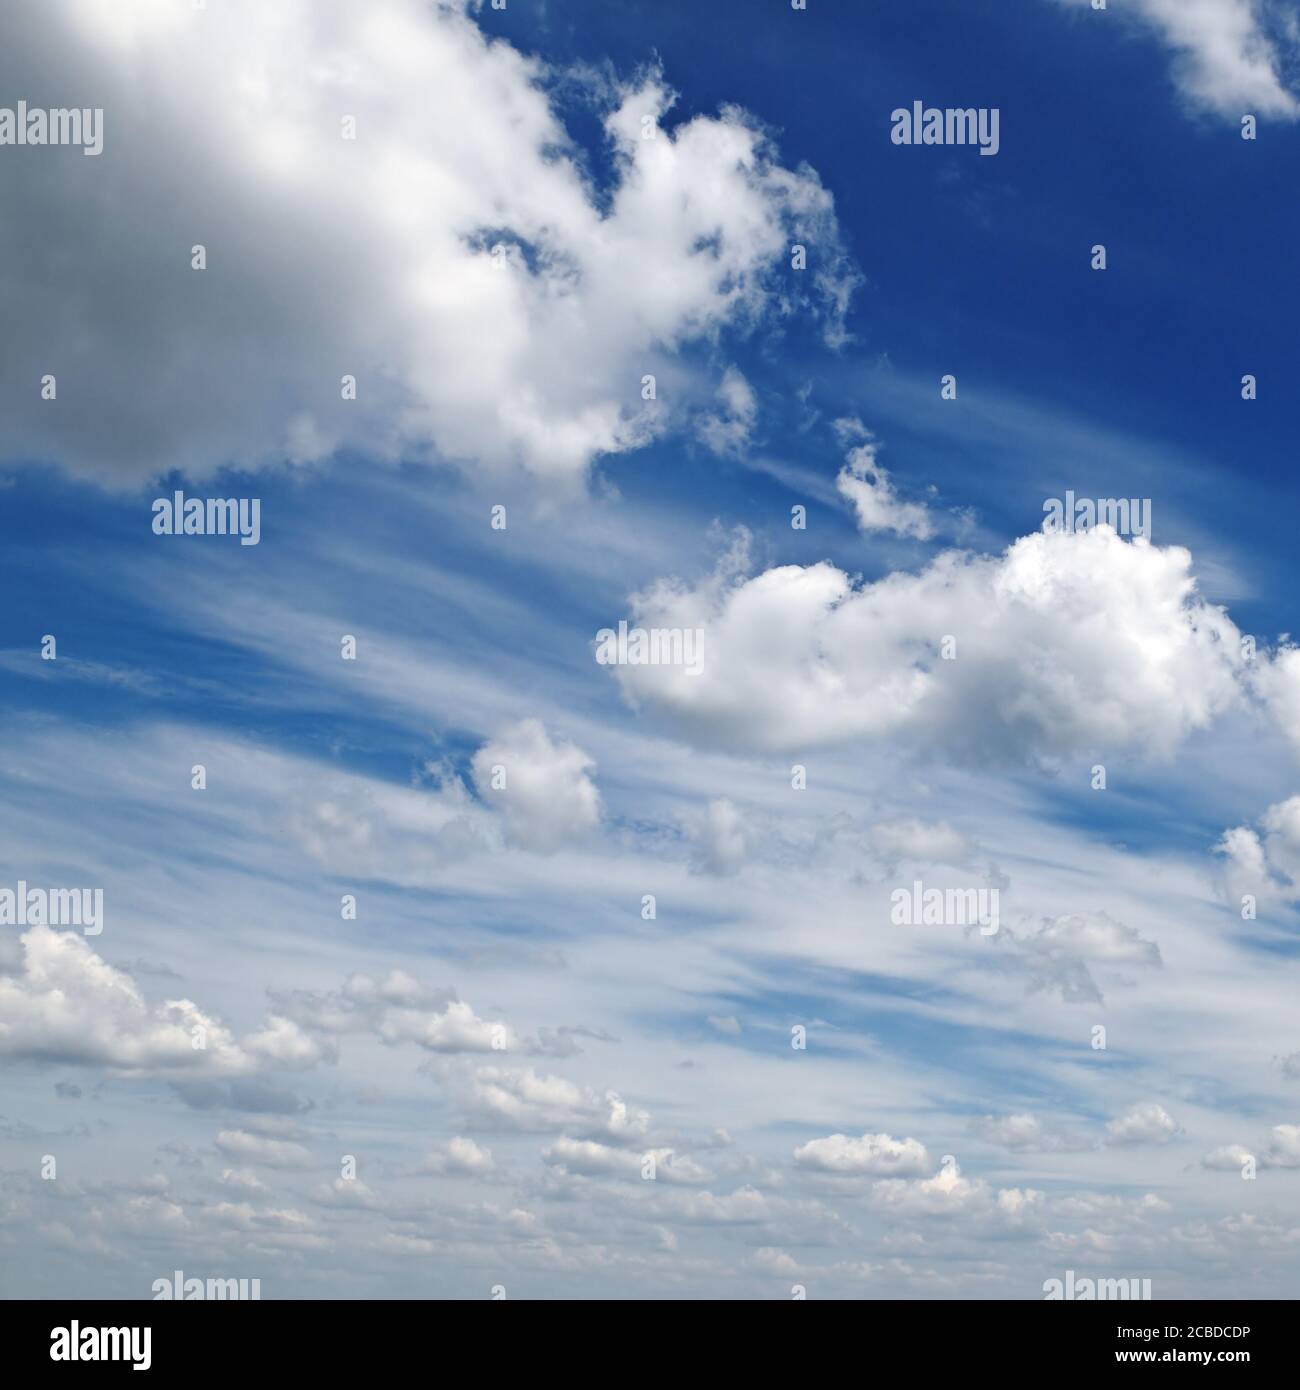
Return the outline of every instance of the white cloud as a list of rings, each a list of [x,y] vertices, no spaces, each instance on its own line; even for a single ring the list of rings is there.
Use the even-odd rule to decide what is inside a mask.
[[[321,993],[302,992],[274,995],[278,1011],[313,1033],[339,1034],[369,1032],[387,1044],[414,1043],[432,1053],[512,1052],[522,1045],[509,1023],[480,1019],[470,1004],[456,998],[452,991],[431,989],[400,970],[381,978],[358,973],[348,978],[341,991]]]
[[[794,1161],[798,1166],[834,1174],[913,1175],[926,1171],[930,1165],[930,1158],[923,1144],[912,1138],[896,1140],[887,1134],[864,1134],[856,1139],[837,1132],[827,1137],[810,1141],[794,1150]]]
[[[649,1133],[650,1118],[648,1112],[628,1106],[616,1092],[607,1091],[602,1094],[555,1075],[539,1073],[532,1067],[516,1068],[481,1065],[466,1077],[449,1077],[452,1085],[461,1084],[466,1111],[478,1121],[500,1127],[537,1132],[570,1130],[586,1137],[598,1137],[625,1143],[637,1141]]]
[[[455,1176],[480,1177],[492,1172],[496,1166],[491,1151],[465,1136],[454,1136],[445,1143],[429,1153],[422,1170],[439,1176]]]
[[[1249,1150],[1238,1144],[1219,1147],[1205,1155],[1202,1160],[1203,1166],[1210,1169],[1240,1172],[1244,1165],[1252,1156]]]
[[[1271,1129],[1266,1145],[1260,1150],[1253,1151],[1239,1144],[1231,1144],[1215,1149],[1203,1157],[1202,1164],[1205,1168],[1239,1172],[1248,1159],[1255,1157],[1258,1168],[1278,1168],[1287,1169],[1300,1167],[1300,1124],[1278,1124]]]
[[[262,1030],[245,1038],[244,1045],[247,1050],[266,1064],[297,1068],[310,1067],[325,1059],[335,1060],[338,1052],[332,1045],[311,1035],[292,1020],[271,1013]]]
[[[663,717],[691,739],[753,750],[790,752],[856,738],[905,739],[940,756],[972,761],[1054,761],[1083,751],[1168,756],[1188,733],[1204,727],[1238,698],[1238,632],[1222,610],[1199,599],[1187,550],[1125,541],[1103,526],[1091,532],[1030,534],[996,558],[946,551],[917,574],[899,573],[862,585],[829,563],[781,566],[749,578],[747,540],[743,533],[712,574],[694,586],[663,578],[631,601],[638,624],[704,630],[707,658],[696,676],[653,664],[612,668],[628,700]],[[945,636],[956,641],[944,659]]]
[[[1300,795],[1270,806],[1261,818],[1263,835],[1246,825],[1226,830],[1214,850],[1224,857],[1223,881],[1225,894],[1234,907],[1240,907],[1242,898],[1249,896],[1256,900],[1256,912],[1278,903],[1292,903],[1300,899]]]
[[[788,1253],[772,1247],[764,1247],[755,1251],[751,1259],[752,1263],[765,1274],[794,1278],[798,1277],[801,1272],[801,1266]]]
[[[935,531],[927,508],[921,504],[906,502],[899,498],[887,472],[876,460],[878,446],[871,441],[850,450],[846,463],[837,476],[837,489],[853,505],[859,530],[865,533],[888,531],[920,540],[929,539]]]
[[[728,1194],[719,1194],[707,1191],[675,1193],[671,1202],[665,1203],[665,1209],[679,1220],[706,1225],[746,1225],[768,1222],[782,1208],[770,1198],[751,1185],[746,1185]]]
[[[322,784],[314,778],[299,797],[292,797],[287,812],[289,830],[304,852],[335,873],[380,877],[414,873],[439,874],[447,865],[499,847],[499,829],[493,817],[477,803],[462,781],[442,767],[426,763],[422,773],[434,783],[405,788],[352,776],[331,776]]]
[[[476,786],[485,802],[502,810],[510,838],[523,848],[550,853],[596,828],[601,816],[601,798],[590,776],[595,761],[572,743],[553,743],[539,720],[523,720],[478,750],[471,762]]]
[[[878,1209],[898,1217],[927,1217],[970,1218],[1012,1228],[1019,1228],[1033,1223],[1045,1210],[1044,1194],[1036,1190],[1015,1188],[993,1190],[984,1180],[964,1178],[955,1163],[946,1163],[933,1177],[920,1181],[908,1181],[896,1178],[885,1179],[872,1184],[872,1202]]]
[[[455,1000],[448,1003],[442,1013],[431,1015],[419,1010],[387,1009],[382,1016],[378,1034],[386,1041],[412,1041],[427,1049],[437,1052],[481,1052],[509,1050],[514,1040],[511,1030],[503,1023],[492,1023],[478,1018],[469,1004]]]
[[[964,865],[970,858],[974,850],[973,842],[944,822],[930,823],[914,818],[902,818],[894,821],[878,823],[871,828],[870,835],[872,842],[884,858],[892,864],[900,860],[919,861],[930,864]]]
[[[1282,875],[1293,882],[1300,878],[1300,796],[1295,796],[1269,807],[1262,818],[1262,824],[1266,834],[1265,852],[1268,862]]]
[[[371,0],[362,7],[339,0],[230,1],[202,9],[123,0],[112,13],[80,0],[56,0],[37,14],[13,17],[0,58],[0,87],[90,93],[105,110],[105,155],[10,169],[9,197],[45,208],[45,235],[33,242],[12,222],[0,237],[0,257],[25,269],[7,288],[0,376],[37,368],[58,376],[58,405],[15,397],[7,422],[12,455],[56,458],[79,472],[133,483],[180,466],[195,475],[227,463],[307,462],[348,444],[395,460],[430,444],[441,456],[487,468],[515,465],[552,478],[579,479],[595,456],[631,449],[663,431],[680,411],[674,363],[681,348],[792,310],[805,289],[833,341],[853,276],[842,270],[830,197],[809,168],[785,169],[765,136],[735,107],[665,126],[674,98],[657,73],[622,85],[597,83],[616,185],[597,190],[547,97],[556,73],[501,38],[490,43],[456,0]],[[792,240],[810,246],[810,272],[791,276],[786,261]],[[659,374],[659,400],[642,401],[641,377]],[[206,246],[207,270],[191,270],[191,245]],[[357,378],[356,400],[341,399],[342,375]],[[118,196],[106,197],[100,171],[112,168]],[[97,226],[92,256],[78,228]],[[355,139],[344,138],[343,118],[355,117]]]
[[[1075,1193],[1053,1202],[1053,1209],[1056,1214],[1084,1220],[1096,1225],[1111,1226],[1125,1226],[1134,1219],[1143,1219],[1168,1213],[1173,1209],[1170,1203],[1153,1193],[1147,1193],[1139,1198],[1129,1198],[1107,1193]]]
[[[358,1178],[346,1179],[340,1176],[327,1183],[320,1184],[313,1192],[313,1198],[320,1205],[333,1208],[348,1208],[366,1210],[377,1210],[382,1204],[375,1191]]]
[[[1300,648],[1285,645],[1269,659],[1261,660],[1253,671],[1253,684],[1278,725],[1291,743],[1294,750],[1300,755]]]
[[[721,411],[704,415],[699,427],[701,436],[710,449],[722,456],[740,456],[749,444],[751,432],[757,416],[757,400],[753,389],[740,371],[733,366],[729,366],[724,373],[717,395],[722,407]]]
[[[1182,1133],[1181,1127],[1165,1108],[1156,1102],[1136,1104],[1106,1125],[1107,1143],[1119,1146],[1168,1143]]]
[[[724,876],[737,873],[745,863],[749,848],[749,829],[743,816],[736,806],[728,798],[717,798],[710,802],[704,815],[698,834],[697,867],[708,873]]]
[[[245,1232],[255,1232],[262,1237],[281,1234],[296,1235],[309,1231],[312,1225],[311,1219],[303,1213],[293,1209],[255,1208],[249,1203],[231,1203],[223,1202],[215,1205],[211,1210],[212,1217],[222,1225]]]
[[[254,1060],[225,1026],[185,998],[149,1007],[132,977],[108,964],[76,933],[34,926],[18,938],[23,957],[12,972],[0,973],[0,1055],[53,1061],[91,1063],[130,1073],[236,1075],[256,1069]]]
[[[311,1157],[307,1149],[293,1141],[274,1139],[240,1130],[219,1131],[215,1141],[216,1147],[224,1154],[240,1161],[260,1166],[288,1169],[305,1168],[311,1165]]]
[[[1277,40],[1269,33],[1273,21],[1291,13],[1273,0],[1111,0],[1108,13],[1130,13],[1154,29],[1174,51],[1174,77],[1180,91],[1191,104],[1233,120],[1247,113],[1294,119],[1300,111],[1296,96],[1281,82]],[[1088,6],[1091,0],[1064,0],[1077,6]]]
[[[221,1185],[243,1193],[260,1195],[269,1193],[269,1188],[252,1172],[246,1169],[226,1168],[220,1174],[218,1180]]]
[[[1081,959],[1105,964],[1160,965],[1161,959],[1156,943],[1143,940],[1137,930],[1115,920],[1103,912],[1071,914],[1044,924],[1032,939],[1037,947],[1062,950]]]
[[[1262,1160],[1264,1166],[1286,1168],[1300,1167],[1300,1125],[1290,1124],[1280,1124],[1271,1129],[1269,1143]]]
[[[617,1148],[591,1140],[576,1140],[563,1136],[543,1152],[542,1157],[546,1163],[567,1173],[579,1176],[633,1178],[648,1181],[663,1181],[671,1184],[692,1185],[708,1182],[712,1175],[692,1159],[669,1148],[650,1149],[643,1153]],[[647,1169],[646,1158],[654,1158],[653,1170]],[[647,1171],[653,1171],[653,1180],[644,1176]]]
[[[1162,964],[1158,944],[1142,938],[1138,930],[1116,920],[1103,912],[1070,914],[1044,922],[1034,931],[1019,939],[1020,948],[1038,966],[1050,969],[1053,964],[1088,963],[1104,966],[1127,966],[1158,967]]]

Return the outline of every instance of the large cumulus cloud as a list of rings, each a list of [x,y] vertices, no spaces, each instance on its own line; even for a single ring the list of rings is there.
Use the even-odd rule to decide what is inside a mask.
[[[890,739],[963,761],[1052,763],[1073,755],[1124,752],[1161,758],[1239,698],[1243,665],[1239,633],[1224,611],[1199,597],[1187,550],[1122,539],[1106,526],[1091,532],[1025,535],[997,557],[945,551],[918,573],[896,572],[866,584],[828,562],[780,566],[751,576],[744,544],[733,547],[715,572],[697,585],[663,579],[632,599],[633,617],[642,627],[703,628],[703,670],[696,675],[670,665],[624,665],[613,668],[629,701],[663,718],[690,739],[750,750],[791,753],[857,738]]]
[[[36,105],[103,107],[105,148],[97,159],[66,148],[10,150],[0,169],[5,204],[40,207],[41,218],[8,218],[0,232],[0,287],[7,309],[0,363],[8,458],[48,458],[107,482],[138,483],[175,467],[200,475],[226,463],[310,462],[348,445],[391,457],[424,451],[490,469],[514,464],[561,481],[579,478],[595,456],[633,448],[665,428],[681,400],[667,382],[678,349],[793,306],[797,284],[824,311],[832,338],[853,274],[843,270],[830,197],[811,170],[783,168],[764,133],[734,107],[671,125],[672,95],[657,72],[593,85],[614,162],[612,181],[597,187],[547,93],[557,74],[504,41],[488,42],[461,1],[223,0],[204,9],[139,0],[54,2],[7,17],[0,86]],[[808,272],[789,273],[791,242],[809,246]],[[643,375],[661,374],[658,400],[643,400]],[[57,399],[40,399],[40,378],[57,377]],[[207,269],[191,269],[191,247],[206,247]],[[342,399],[342,376],[356,377],[356,400]]]

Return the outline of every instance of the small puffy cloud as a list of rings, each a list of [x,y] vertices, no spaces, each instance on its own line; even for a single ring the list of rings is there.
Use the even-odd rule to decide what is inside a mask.
[[[92,1219],[132,1237],[173,1238],[192,1234],[193,1225],[183,1205],[164,1197],[144,1194],[117,1197],[106,1209],[97,1209],[92,1215]],[[220,1211],[221,1203],[214,1210]]]
[[[794,1161],[800,1167],[821,1172],[845,1175],[916,1175],[926,1171],[930,1165],[929,1155],[921,1142],[911,1138],[896,1140],[887,1134],[865,1134],[856,1138],[837,1133],[826,1137],[810,1141],[794,1150]]]
[[[707,1191],[676,1192],[664,1206],[665,1211],[681,1222],[710,1226],[752,1225],[770,1222],[785,1207],[749,1184],[726,1195]]]
[[[313,1222],[306,1214],[290,1208],[258,1208],[247,1202],[237,1203],[222,1202],[211,1208],[210,1215],[222,1225],[244,1232],[255,1233],[260,1237],[297,1236],[307,1234],[312,1230]]]
[[[296,1142],[275,1139],[241,1130],[225,1130],[218,1133],[215,1143],[219,1151],[231,1158],[258,1166],[285,1169],[298,1169],[310,1167],[313,1161],[308,1150]]]
[[[717,1031],[729,1036],[739,1036],[742,1030],[739,1021],[733,1016],[707,1015],[707,1023]]]
[[[1217,1148],[1203,1156],[1202,1164],[1206,1169],[1240,1172],[1245,1164],[1253,1157],[1249,1150],[1237,1143]]]
[[[897,1178],[884,1179],[873,1184],[871,1202],[880,1211],[900,1218],[923,1217],[968,1218],[1008,1228],[1021,1228],[1035,1223],[1045,1211],[1046,1204],[1042,1191],[1014,1188],[995,1190],[982,1180],[963,1177],[956,1163],[946,1163],[933,1177],[920,1181],[908,1181]]]
[[[745,819],[735,805],[728,798],[719,798],[710,802],[697,833],[697,849],[695,866],[701,871],[721,876],[728,876],[738,872],[745,862],[748,853],[751,833]]]
[[[370,1187],[358,1178],[346,1179],[338,1176],[332,1182],[320,1184],[313,1192],[313,1198],[318,1204],[326,1207],[368,1210],[377,1210],[381,1205],[379,1197]]]
[[[485,803],[501,810],[511,840],[524,848],[548,854],[587,834],[598,825],[601,814],[601,798],[590,776],[595,761],[572,743],[553,743],[539,720],[529,719],[520,722],[478,750],[471,762],[476,786]]]
[[[484,1052],[509,1050],[514,1040],[512,1031],[503,1023],[492,1023],[478,1018],[471,1006],[463,1001],[454,1000],[448,1003],[441,1013],[432,1014],[421,1010],[388,1009],[382,1014],[378,1034],[386,1042],[412,1041],[433,1052]]]
[[[333,1034],[369,1031],[386,1044],[413,1043],[432,1053],[499,1052],[517,1050],[522,1043],[507,1023],[485,1021],[450,991],[432,991],[398,970],[381,979],[355,974],[339,992],[319,994],[300,992],[281,995],[260,1029],[237,1041],[229,1029],[188,1000],[171,1000],[150,1007],[130,976],[107,964],[77,933],[32,928],[18,940],[19,953],[0,974],[0,1055],[106,1067],[126,1074],[166,1076],[190,1106],[290,1112],[303,1108],[300,1100],[259,1080],[253,1073],[270,1068],[303,1069],[338,1056]]]
[[[265,1028],[244,1038],[244,1047],[266,1064],[292,1068],[304,1068],[312,1066],[325,1059],[336,1060],[338,1051],[331,1043],[312,1036],[291,1019],[273,1014],[267,1016]]]
[[[930,823],[914,818],[901,818],[888,822],[881,822],[871,828],[870,838],[877,851],[887,862],[914,861],[930,864],[964,865],[971,858],[975,847],[972,841],[943,822]]]
[[[262,1195],[270,1191],[266,1184],[254,1173],[246,1169],[234,1168],[226,1168],[219,1174],[218,1183],[239,1193]]]
[[[374,782],[360,776],[333,774],[326,782],[323,795],[315,792],[291,799],[287,829],[304,852],[337,875],[397,879],[416,874],[436,875],[448,865],[497,848],[500,828],[457,776],[444,766],[427,763],[420,787],[402,787]]]
[[[450,1077],[452,1085],[460,1085],[465,1108],[478,1122],[502,1128],[539,1132],[567,1130],[588,1138],[598,1138],[620,1143],[633,1143],[647,1136],[651,1122],[648,1112],[628,1106],[615,1091],[599,1093],[558,1076],[538,1072],[531,1067],[478,1066],[466,1077]]]
[[[1300,1168],[1300,1124],[1280,1124],[1273,1127],[1269,1133],[1267,1143],[1257,1150],[1252,1151],[1239,1144],[1232,1144],[1213,1150],[1202,1159],[1202,1165],[1207,1168],[1225,1170],[1239,1170],[1248,1159],[1254,1156],[1258,1167],[1281,1169]]]
[[[722,408],[719,412],[706,415],[700,423],[700,435],[714,453],[724,456],[738,456],[743,453],[749,442],[752,429],[757,416],[757,400],[754,392],[745,377],[732,365],[725,372],[717,393]]]
[[[1045,1209],[1044,1193],[1034,1189],[1009,1188],[997,1190],[995,1201],[997,1215],[1011,1225],[1016,1226],[1023,1224],[1039,1216]]]
[[[1024,943],[1027,947],[1047,953],[1057,952],[1100,964],[1158,966],[1162,962],[1156,943],[1143,940],[1137,931],[1103,913],[1070,914],[1045,923]]]
[[[278,1012],[311,1032],[329,1034],[370,1033],[386,1044],[414,1043],[429,1052],[443,1054],[515,1051],[522,1043],[507,1022],[481,1020],[470,1005],[456,998],[454,991],[431,989],[402,971],[394,970],[382,978],[354,973],[338,992],[297,992],[273,995]]]
[[[1149,1102],[1134,1105],[1118,1117],[1109,1122],[1106,1127],[1106,1142],[1111,1145],[1122,1146],[1168,1143],[1183,1132],[1176,1120],[1159,1103]]]
[[[1249,827],[1241,826],[1227,830],[1215,846],[1215,852],[1224,857],[1223,874],[1224,892],[1230,900],[1238,901],[1248,896],[1254,898],[1257,904],[1269,901],[1277,887],[1270,872],[1259,833]],[[1284,891],[1279,891],[1277,897],[1284,898]]]
[[[935,530],[926,506],[900,499],[887,471],[877,461],[878,446],[873,442],[866,442],[851,450],[837,478],[838,491],[853,505],[859,530],[867,534],[884,531],[923,540],[931,538]]]
[[[1300,1167],[1300,1125],[1288,1124],[1281,1124],[1274,1127],[1270,1133],[1269,1143],[1262,1160],[1266,1166],[1287,1168]]]
[[[680,1154],[670,1148],[656,1148],[646,1151],[655,1161],[656,1180],[678,1185],[695,1186],[711,1181],[714,1175],[688,1155]]]
[[[420,1171],[440,1176],[461,1177],[481,1177],[493,1172],[495,1165],[491,1150],[464,1136],[454,1136],[444,1144],[430,1151]]]
[[[1265,833],[1265,855],[1270,865],[1283,877],[1293,883],[1300,878],[1300,795],[1270,806],[1260,820]]]
[[[763,1274],[794,1278],[800,1275],[802,1268],[788,1253],[773,1247],[762,1247],[754,1252],[749,1262]]]
[[[542,1153],[543,1160],[549,1165],[571,1175],[590,1177],[610,1177],[643,1179],[648,1170],[647,1159],[653,1159],[653,1180],[689,1186],[709,1182],[712,1175],[692,1159],[669,1148],[650,1149],[643,1153],[617,1148],[591,1140],[576,1140],[562,1136]]]
[[[1101,1002],[1104,997],[1089,966],[1105,971],[1131,967],[1156,968],[1163,964],[1157,944],[1142,938],[1138,931],[1102,912],[1071,914],[1042,922],[1036,929],[1018,937],[1009,929],[1005,929],[1006,938],[1015,942],[1035,988],[1058,993],[1066,1002]]]
[[[1256,911],[1280,904],[1300,902],[1300,795],[1270,806],[1260,820],[1260,831],[1245,825],[1226,830],[1214,850],[1223,857],[1223,888],[1228,901],[1236,908],[1247,895],[1255,900]]]
[[[1080,1192],[1060,1198],[1053,1203],[1053,1210],[1060,1215],[1098,1225],[1126,1227],[1133,1219],[1141,1220],[1166,1214],[1172,1210],[1171,1204],[1153,1193],[1147,1193],[1138,1198],[1130,1198],[1108,1193]]]
[[[899,572],[862,584],[829,563],[783,565],[752,577],[743,532],[711,574],[693,587],[675,578],[660,580],[631,600],[637,625],[703,631],[709,656],[700,672],[685,679],[671,667],[627,664],[611,667],[627,700],[700,743],[768,753],[799,751],[853,739],[888,739],[955,762],[1052,765],[1085,751],[1130,752],[1153,758],[1169,756],[1189,733],[1207,726],[1240,697],[1240,635],[1223,611],[1198,597],[1187,550],[1122,539],[1105,526],[1089,531],[1028,534],[998,557],[946,551],[915,574]]]

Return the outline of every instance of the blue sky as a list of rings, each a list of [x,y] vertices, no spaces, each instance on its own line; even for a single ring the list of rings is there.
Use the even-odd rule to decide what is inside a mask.
[[[237,5],[122,4],[109,19],[72,2],[5,18],[0,103],[103,108],[104,150],[0,147],[4,302],[0,689],[4,887],[102,888],[104,930],[0,925],[0,1270],[5,1294],[140,1295],[172,1272],[261,1279],[263,1296],[618,1297],[1038,1298],[1053,1277],[1147,1277],[1158,1297],[1284,1296],[1294,1289],[1300,1130],[1295,934],[1300,893],[1300,661],[1291,645],[1296,201],[1284,193],[1300,140],[1300,17],[1291,3],[1033,0],[1014,7],[582,3]],[[913,103],[1000,111],[1000,150],[891,143],[891,112]],[[153,504],[174,493],[260,500],[261,539],[153,533]],[[703,670],[597,663],[596,633],[619,624],[703,633]],[[1148,500],[1152,535],[1042,532],[1043,505],[1065,496]],[[892,894],[913,885],[998,893],[1000,923],[892,921]]]

